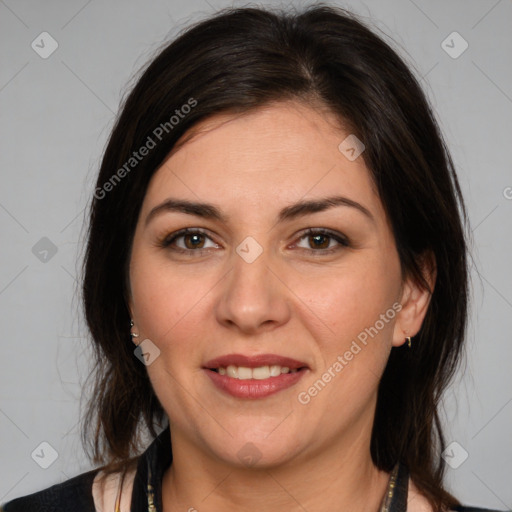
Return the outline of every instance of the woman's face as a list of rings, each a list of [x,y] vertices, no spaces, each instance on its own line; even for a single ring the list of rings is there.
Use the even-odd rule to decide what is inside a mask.
[[[155,391],[170,420],[172,440],[228,464],[273,465],[304,460],[323,451],[339,452],[336,448],[368,449],[379,381],[393,345],[397,346],[420,328],[422,316],[406,304],[417,296],[409,283],[402,283],[400,264],[390,227],[362,156],[355,159],[345,143],[343,153],[338,147],[350,134],[338,128],[334,117],[294,102],[281,102],[239,117],[216,116],[194,127],[202,131],[170,156],[152,178],[143,203],[135,234],[130,265],[131,314],[148,355],[147,370]],[[186,227],[189,233],[172,237]]]

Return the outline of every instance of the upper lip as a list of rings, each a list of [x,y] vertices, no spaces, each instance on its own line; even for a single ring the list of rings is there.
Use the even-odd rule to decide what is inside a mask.
[[[266,366],[277,365],[291,369],[298,369],[309,366],[306,363],[287,357],[274,354],[264,354],[249,356],[238,354],[228,354],[212,359],[204,364],[204,368],[211,369],[216,369],[220,367],[226,367],[230,365],[252,368]]]

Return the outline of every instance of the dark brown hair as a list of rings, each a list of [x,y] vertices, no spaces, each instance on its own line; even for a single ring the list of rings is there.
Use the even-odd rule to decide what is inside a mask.
[[[443,487],[444,462],[440,455],[445,446],[439,413],[440,398],[461,360],[467,317],[468,284],[465,228],[466,214],[453,164],[425,96],[407,65],[390,46],[351,14],[338,8],[316,3],[299,12],[251,8],[227,9],[190,27],[152,59],[125,100],[105,150],[90,211],[90,221],[83,276],[83,297],[86,318],[95,348],[94,389],[81,430],[85,447],[92,440],[92,458],[110,472],[134,462],[141,451],[141,430],[155,437],[166,415],[153,390],[145,368],[134,355],[130,335],[130,318],[127,306],[127,271],[133,235],[141,206],[150,179],[181,136],[200,121],[219,113],[244,113],[275,101],[291,99],[326,107],[365,144],[364,161],[369,170],[391,224],[404,276],[411,277],[427,288],[421,269],[426,255],[433,254],[438,275],[425,320],[411,347],[393,348],[380,384],[371,444],[371,457],[378,468],[389,472],[398,460],[406,465],[415,484],[437,510],[459,504]],[[149,136],[157,143],[133,168],[126,166],[134,152],[147,143]],[[169,121],[178,109],[181,114],[177,123]]]

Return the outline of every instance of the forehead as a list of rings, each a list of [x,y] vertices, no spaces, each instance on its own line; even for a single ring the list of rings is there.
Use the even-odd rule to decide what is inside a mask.
[[[148,208],[170,195],[196,200],[221,201],[228,207],[232,202],[242,206],[277,206],[303,198],[312,198],[339,193],[352,195],[353,199],[371,204],[379,201],[368,170],[362,156],[350,162],[337,146],[350,134],[335,115],[325,109],[315,108],[297,102],[289,101],[276,103],[242,114],[221,114],[213,116],[199,123],[181,137],[185,143],[172,151],[153,177],[148,188],[145,201]]]

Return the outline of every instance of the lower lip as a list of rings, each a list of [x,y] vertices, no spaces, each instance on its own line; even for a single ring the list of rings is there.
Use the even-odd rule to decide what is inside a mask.
[[[206,373],[218,388],[230,395],[238,398],[253,399],[263,398],[271,395],[295,385],[302,377],[307,369],[301,369],[294,373],[282,374],[278,376],[260,380],[252,379],[242,380],[222,375],[212,370],[205,369]]]

